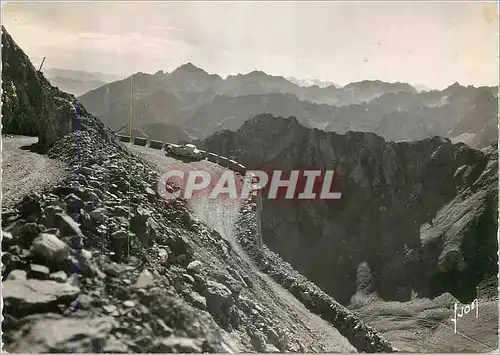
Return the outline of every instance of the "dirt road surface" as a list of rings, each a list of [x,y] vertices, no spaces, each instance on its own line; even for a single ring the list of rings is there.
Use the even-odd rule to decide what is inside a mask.
[[[327,352],[356,352],[355,348],[329,323],[318,316],[308,311],[302,303],[268,276],[260,272],[256,266],[239,246],[234,237],[234,227],[241,203],[241,201],[213,200],[202,196],[190,201],[190,207],[196,216],[212,228],[218,231],[238,255],[240,267],[246,271],[256,289],[257,301],[262,304],[273,308],[273,313],[279,315],[279,321],[289,329],[294,329],[295,336],[300,339],[311,350]],[[162,151],[136,146],[129,146],[132,151],[140,156],[156,168],[160,174],[166,172],[168,168],[180,163],[176,160],[165,156]],[[184,164],[188,170],[199,168],[206,170],[214,171],[214,175],[219,175],[223,168],[207,161]],[[323,344],[319,349],[317,344]]]
[[[33,191],[39,191],[45,188],[55,185],[64,175],[65,164],[57,160],[51,159],[44,155],[32,151],[32,145],[38,141],[37,137],[14,136],[2,136],[2,176],[1,180],[2,192],[2,209],[8,209],[25,195]]]

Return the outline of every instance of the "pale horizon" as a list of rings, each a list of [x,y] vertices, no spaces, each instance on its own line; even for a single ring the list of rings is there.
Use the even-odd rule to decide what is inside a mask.
[[[327,81],[343,86],[349,83],[367,80],[380,80],[386,82],[401,82],[433,89],[442,89],[456,82],[466,86],[498,86],[498,9],[495,2],[390,3],[246,2],[145,2],[11,2],[2,4],[2,23],[36,66],[46,56],[44,67],[102,73],[127,77],[137,72],[154,73],[160,70],[171,72],[181,65],[189,62],[211,74],[223,77],[255,71],[262,71],[270,75]]]

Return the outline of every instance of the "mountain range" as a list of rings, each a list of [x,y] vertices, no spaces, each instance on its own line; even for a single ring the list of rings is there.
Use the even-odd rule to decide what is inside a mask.
[[[339,201],[328,203],[303,203],[266,199],[264,193],[261,222],[263,239],[266,245],[342,303],[347,304],[363,292],[356,276],[362,263],[368,263],[373,284],[369,291],[386,300],[411,301],[414,291],[421,297],[433,298],[448,291],[463,302],[469,302],[475,297],[477,285],[497,274],[497,254],[498,154],[496,144],[492,144],[481,150],[440,137],[434,137],[414,142],[388,142],[373,133],[351,132],[342,135],[304,127],[294,118],[289,119],[267,115],[260,115],[247,121],[236,132],[225,130],[195,143],[203,149],[225,156],[232,157],[246,166],[288,171],[295,167],[324,166],[335,171],[337,178],[337,190],[343,193]]]
[[[496,126],[497,113],[497,87],[483,87],[463,86],[456,82],[443,90],[419,91],[407,83],[389,83],[377,80],[351,83],[343,87],[332,85],[303,87],[283,77],[269,75],[261,71],[255,71],[245,74],[231,75],[224,79],[218,75],[209,73],[188,62],[170,73],[159,71],[155,74],[137,73],[125,79],[104,85],[79,97],[80,101],[112,128],[117,129],[124,126],[132,118],[134,128],[142,128],[149,136],[164,140],[164,132],[173,131],[167,138],[177,140],[185,140],[203,138],[223,129],[236,130],[247,120],[257,115],[267,113],[278,116],[295,117],[305,127],[340,133],[351,131],[374,132],[389,141],[418,140],[438,135],[481,147],[496,139],[497,134],[489,128]],[[163,126],[161,130],[147,128],[154,123],[156,128]],[[474,118],[478,115],[482,118],[472,125]]]
[[[115,75],[96,72],[91,72],[76,70],[53,68],[48,68],[43,70],[43,72],[51,84],[57,87],[61,90],[72,94],[78,96],[111,82],[121,79],[122,77]]]

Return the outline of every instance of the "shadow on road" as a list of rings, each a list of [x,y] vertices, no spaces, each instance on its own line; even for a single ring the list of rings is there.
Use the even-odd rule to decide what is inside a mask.
[[[47,152],[47,148],[37,142],[32,144],[19,147],[19,149],[26,151],[30,151],[30,152],[42,155],[45,155]]]

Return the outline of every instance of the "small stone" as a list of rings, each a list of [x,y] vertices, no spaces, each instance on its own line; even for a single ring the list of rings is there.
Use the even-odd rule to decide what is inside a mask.
[[[30,264],[30,270],[28,274],[28,278],[30,278],[43,279],[41,280],[47,279],[50,273],[49,268],[45,266],[37,264]]]
[[[51,227],[55,227],[56,225],[56,221],[55,216],[58,214],[62,214],[64,210],[60,207],[56,205],[52,205],[45,208],[44,212],[46,217],[46,224],[49,228]]]
[[[60,229],[63,236],[77,237],[78,242],[79,246],[83,246],[84,235],[81,230],[78,224],[74,219],[67,215],[59,213],[54,216],[55,220],[56,226]]]
[[[103,310],[109,314],[113,314],[116,310],[117,312],[117,307],[115,305],[111,304],[109,305],[105,305],[101,308],[105,309]]]
[[[4,249],[11,245],[13,240],[13,238],[12,233],[5,231],[2,230],[2,249]]]
[[[81,199],[81,198],[74,194],[69,194],[64,200],[64,201],[66,205],[66,210],[70,213],[74,213],[83,207],[83,203]]]
[[[114,239],[127,239],[128,237],[128,233],[126,231],[120,230],[118,231],[116,231],[111,234],[111,238]]]
[[[33,307],[39,307],[55,301],[60,302],[70,302],[76,298],[80,291],[78,287],[64,283],[59,283],[49,280],[43,280],[29,279],[27,280],[6,280],[3,284],[2,291],[4,299],[4,311],[8,314],[16,314],[26,312]],[[5,306],[14,307],[6,311]]]
[[[112,242],[111,246],[112,250],[116,253],[117,256],[123,255],[123,253],[125,253],[127,249],[127,245],[129,241],[129,234],[127,231],[120,230],[113,232],[111,235],[111,242]]]
[[[83,309],[85,310],[90,309],[93,301],[93,298],[90,296],[86,294],[80,294],[75,302],[75,308]]]
[[[46,233],[56,235],[58,237],[60,236],[60,232],[58,228],[48,228],[43,231],[42,232],[42,233]]]
[[[32,194],[24,196],[22,200],[18,205],[18,209],[20,213],[24,216],[26,216],[32,214],[37,214],[41,213],[40,196],[40,195],[36,193],[32,193]]]
[[[135,307],[135,302],[131,300],[127,300],[123,302],[123,305],[126,307],[131,308]]]
[[[94,203],[91,201],[85,201],[83,205],[83,209],[86,211],[90,211],[94,209]],[[88,218],[90,219],[90,214],[88,214]]]
[[[207,305],[210,311],[218,312],[221,310],[226,313],[233,304],[232,292],[224,285],[210,280],[207,283],[206,297]]]
[[[195,261],[190,262],[187,267],[187,270],[194,273],[200,272],[203,265],[201,261],[197,260],[193,260]]]
[[[147,194],[152,197],[156,196],[156,194],[154,190],[149,187],[148,187],[145,189]]]
[[[162,318],[158,318],[155,322],[159,331],[162,335],[167,336],[171,335],[173,333],[173,329],[165,324],[165,323]]]
[[[109,263],[105,264],[107,265],[103,265],[103,270],[108,276],[115,277],[122,275],[125,272],[133,270],[133,267],[128,265],[120,264],[119,264],[115,262],[114,262]]]
[[[114,215],[119,216],[123,216],[125,217],[129,215],[129,211],[126,207],[122,206],[116,206],[113,211]]]
[[[165,249],[161,248],[159,248],[158,251],[158,255],[161,260],[164,261],[168,258],[168,253]]]
[[[310,296],[309,292],[306,291],[301,294],[301,298],[305,301],[309,301],[308,302],[312,300],[311,295]]]
[[[9,280],[26,280],[27,278],[27,273],[25,270],[15,269],[17,270],[12,270],[8,275],[6,279]]]
[[[32,248],[33,255],[37,255],[42,257],[48,261],[52,261],[57,262],[65,260],[69,255],[69,246],[58,238],[56,235],[46,233],[42,233],[33,241]]]
[[[106,209],[104,208],[98,208],[90,212],[90,214],[91,218],[99,223],[101,223],[105,221],[106,217]]]
[[[81,174],[88,175],[92,175],[94,170],[95,169],[93,169],[89,167],[82,166],[79,170]]]
[[[50,280],[53,280],[62,283],[66,282],[68,278],[67,274],[63,271],[62,270],[50,274],[49,277]]]
[[[186,281],[187,282],[194,285],[195,281],[194,277],[188,274],[183,274],[183,277]]]
[[[80,255],[83,259],[88,260],[90,260],[92,257],[92,253],[89,251],[85,249],[81,249],[80,251]]]
[[[95,226],[90,216],[86,211],[87,210],[81,209],[79,215],[79,221],[82,227],[86,228],[87,229],[93,230]]]
[[[198,292],[192,291],[188,296],[188,300],[196,307],[203,310],[206,310],[207,308],[206,298],[197,293]]]
[[[274,329],[270,328],[268,328],[267,331],[267,337],[268,341],[277,347],[279,347],[280,343],[280,339],[278,335]]]
[[[107,341],[106,341],[105,345],[102,350],[102,353],[121,353],[125,354],[130,352],[128,346],[123,342],[117,339],[111,339]]]
[[[143,288],[149,286],[153,284],[155,280],[153,275],[146,269],[141,272],[134,286],[134,288]]]
[[[280,353],[280,350],[276,347],[275,346],[270,344],[266,344],[266,352],[269,353]]]

